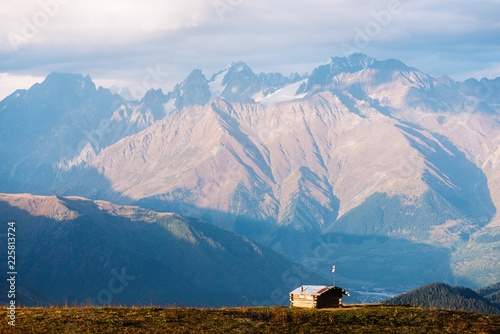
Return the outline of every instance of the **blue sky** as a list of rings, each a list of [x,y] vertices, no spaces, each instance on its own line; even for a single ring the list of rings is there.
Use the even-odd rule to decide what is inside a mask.
[[[0,7],[0,99],[20,88],[27,88],[53,71],[89,74],[99,85],[110,86],[145,87],[144,80],[156,72],[156,80],[148,80],[147,88],[163,88],[166,92],[187,76],[192,69],[200,68],[208,77],[232,61],[243,60],[256,72],[280,71],[284,74],[309,72],[332,56],[342,56],[352,52],[362,52],[379,59],[396,58],[431,75],[448,75],[457,80],[473,77],[500,77],[500,0],[461,1],[397,0],[378,1],[358,0],[312,0],[306,1],[284,0],[141,0],[2,0]]]

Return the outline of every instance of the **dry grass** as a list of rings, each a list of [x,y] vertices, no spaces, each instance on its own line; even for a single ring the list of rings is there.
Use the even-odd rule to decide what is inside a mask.
[[[500,316],[487,316],[457,311],[376,305],[357,306],[345,307],[339,310],[312,310],[282,307],[223,308],[217,309],[140,307],[134,308],[108,307],[21,308],[16,310],[16,325],[15,329],[7,324],[6,309],[0,308],[0,333],[67,333],[241,333],[407,333],[500,333]]]

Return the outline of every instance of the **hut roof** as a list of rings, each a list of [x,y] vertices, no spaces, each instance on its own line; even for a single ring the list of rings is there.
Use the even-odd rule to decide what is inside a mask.
[[[303,294],[304,295],[316,295],[318,296],[332,289],[340,289],[342,293],[343,294],[349,296],[349,293],[343,289],[342,289],[338,287],[329,286],[317,285],[303,285],[290,292],[290,294],[299,295]]]

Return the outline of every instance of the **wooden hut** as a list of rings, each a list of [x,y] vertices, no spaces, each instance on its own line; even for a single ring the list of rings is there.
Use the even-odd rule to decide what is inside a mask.
[[[290,292],[290,296],[291,306],[309,308],[327,308],[342,307],[342,296],[345,295],[349,296],[349,293],[341,288],[330,286],[326,286],[304,285]]]

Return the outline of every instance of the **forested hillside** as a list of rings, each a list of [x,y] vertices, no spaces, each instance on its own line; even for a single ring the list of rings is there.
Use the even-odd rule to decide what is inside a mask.
[[[420,307],[430,307],[444,309],[461,310],[465,311],[490,315],[500,315],[500,309],[488,300],[469,288],[457,286],[452,286],[442,283],[432,283],[395,297],[388,300],[384,303],[394,305],[408,305]]]

